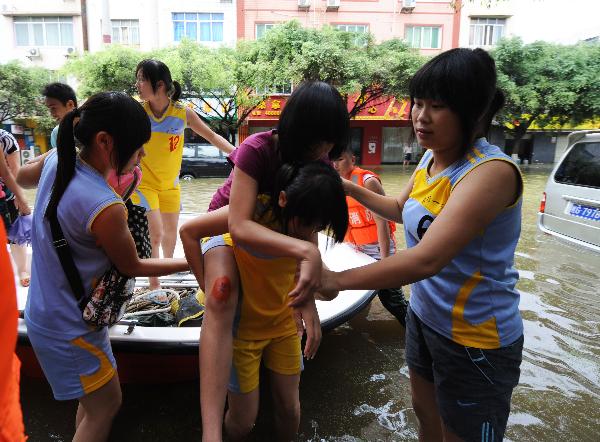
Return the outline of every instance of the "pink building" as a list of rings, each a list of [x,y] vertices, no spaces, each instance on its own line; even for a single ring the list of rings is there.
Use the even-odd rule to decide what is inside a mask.
[[[460,22],[460,1],[436,0],[423,1],[417,0],[237,0],[238,17],[237,24],[237,39],[256,39],[274,25],[295,19],[307,27],[320,27],[327,24],[344,30],[359,33],[372,32],[377,42],[393,38],[404,38],[414,47],[419,48],[424,55],[434,55],[442,51],[458,46]],[[457,4],[456,10],[450,5]]]

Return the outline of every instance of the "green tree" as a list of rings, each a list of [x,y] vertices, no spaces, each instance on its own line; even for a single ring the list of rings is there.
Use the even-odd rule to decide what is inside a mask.
[[[93,53],[87,53],[68,62],[63,69],[66,74],[75,76],[80,83],[77,91],[79,96],[86,97],[102,91],[120,91],[135,95],[135,69],[137,65],[144,57],[144,53],[138,50],[117,45],[113,45],[104,50]]]
[[[298,21],[291,21],[269,30],[262,39],[258,40],[250,58],[255,70],[256,86],[263,87],[281,85],[291,82],[298,83],[304,80],[321,80],[335,85],[344,96],[359,94],[350,112],[351,118],[364,108],[385,100],[391,95],[406,95],[409,78],[423,64],[423,58],[415,51],[399,40],[392,40],[376,45],[370,35],[363,41],[357,41],[356,34],[342,31],[326,26],[321,29],[303,28]]]
[[[47,114],[40,101],[41,90],[44,84],[48,82],[49,78],[49,72],[41,68],[25,68],[17,62],[11,62],[6,64],[0,65],[0,122],[18,119],[41,117]]]
[[[218,132],[232,141],[239,127],[250,113],[263,98],[259,95],[249,93],[249,85],[253,84],[255,72],[248,60],[250,45],[241,43],[237,48],[222,47],[218,48],[208,48],[188,40],[184,40],[177,46],[157,51],[152,55],[168,64],[174,80],[179,81],[182,87],[182,99],[191,103],[194,110]]]
[[[600,46],[585,44],[566,46],[543,42],[525,44],[518,38],[502,40],[492,54],[496,60],[499,84],[506,94],[507,102],[501,114],[497,117],[499,121],[514,138],[515,148],[518,148],[519,142],[533,123],[542,128],[551,124],[580,123],[587,119],[600,115],[600,87],[597,77],[600,67]]]

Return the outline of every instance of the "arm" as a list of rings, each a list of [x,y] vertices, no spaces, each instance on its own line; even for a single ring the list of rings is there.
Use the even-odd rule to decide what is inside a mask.
[[[50,150],[42,155],[37,157],[30,161],[26,164],[20,167],[18,174],[16,179],[18,184],[25,189],[29,189],[37,187],[40,179],[45,160],[52,150]]]
[[[4,154],[0,153],[0,174],[9,190],[15,195],[16,200],[16,204],[21,214],[26,215],[30,214],[31,212],[21,188],[17,183],[13,174],[9,168]]]
[[[130,276],[159,276],[187,270],[189,268],[185,259],[140,259],[137,254],[134,241],[128,228],[125,206],[121,204],[114,204],[101,211],[92,224],[91,230],[97,240],[97,244],[104,250],[110,260],[121,273]]]
[[[414,174],[401,192],[397,197],[391,197],[376,193],[368,188],[357,185],[348,180],[343,179],[343,184],[347,195],[351,196],[367,208],[382,218],[402,224],[402,213],[403,207],[409,196],[414,182]],[[366,187],[368,182],[374,180],[368,180],[365,184]]]
[[[227,154],[231,153],[236,148],[229,143],[226,139],[216,133],[206,125],[192,109],[186,108],[187,123],[190,128],[199,135],[206,139],[210,143],[218,148],[222,151]]]
[[[478,167],[470,173],[456,186],[443,209],[427,230],[422,239],[415,247],[397,252],[395,255],[369,265],[337,273],[324,270],[323,287],[341,289],[375,289],[401,286],[427,278],[436,274],[450,262],[457,254],[508,206],[514,202],[518,194],[519,184],[517,173],[512,165],[501,161],[491,161]]]
[[[230,194],[229,217],[229,231],[234,241],[241,245],[250,245],[256,252],[278,257],[291,257],[300,261],[299,278],[296,286],[289,296],[296,297],[299,304],[311,297],[319,284],[322,264],[319,250],[317,246],[311,242],[290,237],[272,230],[255,222],[253,218],[258,190],[258,183],[237,166],[234,170],[234,176]]]
[[[200,242],[203,237],[211,236],[226,233],[228,228],[228,205],[217,210],[205,214],[188,221],[182,225],[179,231],[180,236],[186,259],[200,286],[204,292],[204,282],[203,259]]]
[[[388,221],[378,216],[374,216],[377,229],[378,240],[380,255],[382,259],[389,256],[390,244],[390,233]],[[368,179],[364,182],[364,186],[371,191],[381,195],[385,195],[384,189],[378,179],[374,177]]]

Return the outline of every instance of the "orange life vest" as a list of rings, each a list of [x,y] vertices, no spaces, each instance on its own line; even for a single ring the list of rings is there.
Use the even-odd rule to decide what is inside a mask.
[[[377,228],[373,213],[367,209],[351,196],[346,196],[349,214],[349,226],[344,241],[359,245],[369,244],[378,242]],[[365,175],[371,175],[381,182],[378,175],[370,171],[355,167],[352,172],[350,178],[352,182],[364,188],[364,179]],[[389,226],[391,240],[394,240],[393,232],[396,230],[395,223],[390,221]]]

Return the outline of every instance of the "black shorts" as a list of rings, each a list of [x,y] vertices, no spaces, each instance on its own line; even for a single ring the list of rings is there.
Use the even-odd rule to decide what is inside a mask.
[[[423,323],[409,307],[406,319],[406,360],[409,368],[434,384],[439,412],[447,428],[466,441],[502,441],[509,415],[512,392],[519,380],[523,343],[523,336],[508,346],[497,349],[489,350],[463,346],[441,335]]]
[[[410,153],[405,153],[404,158],[405,161],[411,161],[412,157],[412,154]]]

